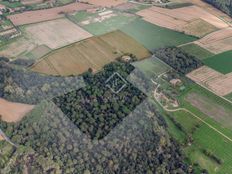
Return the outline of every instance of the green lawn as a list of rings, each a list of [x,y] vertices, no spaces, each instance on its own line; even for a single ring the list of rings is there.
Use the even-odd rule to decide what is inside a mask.
[[[203,61],[206,65],[224,74],[226,74],[232,72],[232,51],[229,51],[219,54],[216,55],[208,58]]]
[[[147,77],[152,78],[169,70],[170,68],[169,66],[161,61],[157,58],[148,58],[150,59],[145,59],[141,61],[138,61],[132,64],[136,67],[146,75]]]
[[[184,34],[179,32],[174,31],[164,28],[154,25],[145,21],[141,19],[137,19],[132,22],[128,24],[121,28],[122,31],[133,37],[139,42],[145,46],[145,47],[151,51],[152,51],[159,48],[170,46],[176,46],[190,42],[195,41],[197,38],[190,36]]]
[[[202,60],[206,59],[206,58],[214,56],[214,54],[203,48],[195,44],[191,43],[192,44],[188,44],[181,47],[182,50],[191,55],[194,56],[199,59]]]

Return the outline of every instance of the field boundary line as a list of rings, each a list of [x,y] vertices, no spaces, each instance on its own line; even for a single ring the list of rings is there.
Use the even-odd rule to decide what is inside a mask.
[[[215,95],[220,98],[228,102],[232,105],[232,101],[231,101],[228,99],[215,93],[214,91],[206,87],[202,84],[198,82],[193,81],[195,82],[193,83],[195,83],[207,90]]]

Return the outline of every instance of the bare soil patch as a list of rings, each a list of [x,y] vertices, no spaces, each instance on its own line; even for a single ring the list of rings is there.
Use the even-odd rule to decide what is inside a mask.
[[[26,33],[39,45],[46,45],[52,49],[55,49],[87,38],[92,36],[92,35],[78,26],[67,19],[65,18],[61,18],[63,19],[60,19],[34,24],[25,27],[25,29]]]
[[[29,105],[25,104],[17,103],[10,102],[6,100],[0,98],[0,112],[1,118],[3,121],[10,122],[17,122],[21,120],[27,113],[31,111],[34,107],[33,105]]]
[[[34,23],[51,20],[64,17],[64,14],[68,13],[72,13],[76,11],[85,10],[89,8],[92,8],[93,6],[89,4],[79,3],[71,3],[73,4],[65,5],[65,6],[48,9],[32,11],[25,12],[13,15],[8,16],[7,18],[11,20],[14,25],[16,26]]]
[[[187,78],[188,77],[197,83],[204,86],[209,89],[213,91],[216,94],[220,96],[224,96],[230,94],[232,91],[232,73],[227,74],[225,75],[218,72],[206,66],[203,66],[187,74]]]

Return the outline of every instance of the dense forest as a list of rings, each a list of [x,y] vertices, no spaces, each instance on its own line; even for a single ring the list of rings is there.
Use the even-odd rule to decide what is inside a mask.
[[[42,101],[25,117],[20,122],[12,124],[0,121],[0,127],[17,147],[12,154],[11,167],[0,161],[1,169],[10,173],[22,173],[26,170],[32,173],[51,173],[80,174],[101,173],[110,174],[116,173],[120,174],[124,173],[149,174],[157,173],[178,174],[194,173],[191,168],[183,162],[185,160],[181,153],[178,145],[175,141],[171,139],[166,131],[167,126],[163,118],[156,109],[153,103],[140,91],[126,81],[126,85],[120,92],[115,93],[111,90],[119,84],[122,85],[122,78],[111,78],[114,82],[108,84],[108,80],[116,71],[124,80],[135,68],[129,64],[115,62],[104,67],[103,71],[96,74],[88,72],[83,75],[86,86],[81,89],[72,91],[48,101]]]
[[[75,90],[60,96],[53,99],[54,102],[74,124],[78,126],[81,131],[89,135],[93,139],[101,139],[106,135],[124,118],[139,104],[144,100],[146,96],[136,88],[128,82],[124,80],[134,68],[131,64],[116,62],[111,64],[104,67],[104,70],[94,75],[90,73],[87,73],[83,76],[86,83],[85,87],[79,90]],[[118,93],[114,93],[122,88],[125,84],[125,87]],[[112,86],[111,88],[108,86]]]
[[[166,63],[170,66],[175,70],[183,74],[186,74],[199,67],[203,65],[203,63],[195,57],[184,52],[179,48],[173,47],[169,47],[165,48],[162,48],[154,51],[154,55]]]
[[[166,126],[165,122],[156,110],[153,104],[145,101],[138,107],[106,136],[100,140],[92,140],[80,131],[52,102],[43,102],[39,105],[26,117],[20,123],[12,124],[1,123],[1,126],[11,139],[15,143],[28,149],[32,148],[34,152],[30,152],[31,156],[34,160],[30,160],[31,164],[31,173],[73,173],[77,174],[88,173],[105,173],[109,174],[118,173],[136,173],[140,174],[149,173],[184,173],[193,173],[189,167],[183,163],[184,160],[177,143],[170,138],[165,130]],[[24,169],[25,163],[21,158],[15,160],[15,164],[12,164],[12,171],[19,171]],[[47,163],[51,164],[49,166],[41,162],[47,158]]]
[[[61,94],[66,93],[75,89],[78,89],[84,86],[83,78],[78,76],[74,77],[63,77],[47,76],[26,70],[25,66],[30,64],[30,61],[16,61],[10,62],[5,58],[0,58],[0,96],[6,99],[14,102],[18,102],[30,104],[36,104],[45,99],[50,99]]]
[[[231,16],[232,16],[232,0],[203,0],[210,4],[224,12]]]

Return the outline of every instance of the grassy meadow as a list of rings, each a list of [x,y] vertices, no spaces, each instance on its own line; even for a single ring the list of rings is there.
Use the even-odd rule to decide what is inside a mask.
[[[219,54],[216,55],[208,58],[203,61],[206,65],[224,74],[226,74],[232,72],[232,51],[229,51]]]
[[[176,46],[190,42],[194,41],[198,38],[190,36],[189,36],[179,32],[173,31],[169,29],[163,28],[147,22],[141,19],[137,19],[121,28],[122,31],[133,37],[139,42],[145,46],[145,47],[151,51],[152,51],[156,49],[165,47],[170,46]]]

